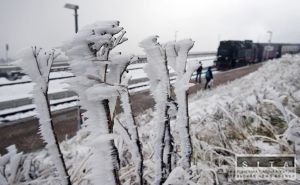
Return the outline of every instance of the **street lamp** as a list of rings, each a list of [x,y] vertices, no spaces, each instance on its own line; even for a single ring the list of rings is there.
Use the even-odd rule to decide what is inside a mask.
[[[271,31],[267,31],[268,34],[270,34],[269,37],[269,43],[271,43],[272,37],[273,32]]]
[[[79,8],[79,6],[77,5],[66,3],[68,4],[65,4],[64,8],[73,9],[75,12],[74,16],[75,18],[75,33],[79,32],[78,31],[78,16],[77,11]]]
[[[269,59],[269,56],[272,50],[273,52],[274,48],[274,47],[271,46],[272,34],[274,33],[271,31],[267,31],[268,34],[270,34],[269,37],[269,41],[268,42],[269,44],[266,49],[267,49],[267,59]]]

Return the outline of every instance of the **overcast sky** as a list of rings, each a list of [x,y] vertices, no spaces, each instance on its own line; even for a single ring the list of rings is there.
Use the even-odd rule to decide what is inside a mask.
[[[19,50],[25,47],[36,45],[44,47],[54,47],[59,46],[65,41],[73,37],[74,29],[74,14],[72,10],[63,8],[64,4],[68,2],[79,5],[79,29],[87,24],[102,20],[119,20],[122,26],[127,32],[126,36],[130,39],[117,49],[126,53],[139,54],[143,53],[142,49],[138,46],[139,41],[150,35],[160,35],[159,42],[174,40],[177,31],[177,39],[191,38],[195,41],[195,45],[192,51],[213,51],[217,49],[219,40],[237,39],[240,40],[250,39],[255,41],[266,42],[268,38],[267,30],[273,31],[273,42],[285,42],[300,43],[300,0],[67,0],[0,0],[0,58],[5,56],[5,44],[8,43],[10,47],[9,55],[12,56]]]

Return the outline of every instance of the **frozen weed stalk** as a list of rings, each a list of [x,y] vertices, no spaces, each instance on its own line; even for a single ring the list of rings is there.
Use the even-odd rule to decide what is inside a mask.
[[[148,64],[143,68],[150,80],[150,90],[155,100],[155,116],[154,118],[156,126],[155,147],[154,152],[155,170],[155,184],[162,184],[168,177],[173,167],[171,163],[172,155],[173,151],[172,138],[170,127],[170,109],[172,104],[170,79],[168,65],[172,67],[176,73],[177,79],[174,90],[178,106],[178,111],[176,115],[177,123],[179,125],[179,129],[181,144],[181,155],[180,164],[185,169],[189,169],[191,164],[192,146],[189,130],[189,119],[188,110],[187,91],[189,87],[189,81],[193,72],[198,68],[198,64],[186,67],[187,65],[187,58],[189,50],[193,47],[194,42],[190,39],[182,40],[178,42],[169,42],[163,45],[162,45],[157,42],[158,36],[151,36],[142,41],[140,45],[144,50],[147,56]]]
[[[71,43],[67,47],[67,52],[72,58],[70,64],[72,71],[76,76],[70,83],[74,91],[78,93],[82,107],[88,111],[85,114],[86,119],[84,126],[90,133],[88,140],[92,143],[89,143],[92,149],[92,155],[89,163],[92,169],[89,179],[94,184],[101,182],[104,184],[120,184],[119,173],[119,160],[118,151],[115,145],[113,134],[114,121],[116,114],[115,109],[117,98],[121,94],[123,105],[128,105],[126,95],[128,92],[127,86],[121,84],[122,76],[128,65],[134,58],[131,56],[125,56],[110,53],[113,49],[127,40],[124,36],[126,32],[119,25],[119,21],[107,21],[105,22],[100,22],[87,26],[80,30]],[[141,150],[138,145],[134,145],[135,155],[138,159],[137,162],[136,179],[136,184],[142,184],[142,159]],[[139,145],[137,129],[129,129],[130,133],[135,138],[131,141]],[[130,127],[134,127],[131,117]],[[131,112],[127,106],[127,114]]]
[[[150,90],[153,96],[156,103],[155,106],[155,117],[156,127],[155,146],[154,152],[155,170],[155,184],[161,184],[166,180],[165,167],[164,159],[165,139],[166,129],[169,122],[168,109],[167,105],[170,94],[169,78],[167,64],[165,58],[164,51],[161,46],[157,41],[158,36],[152,36],[140,42],[140,45],[145,51],[147,55],[148,64],[143,68],[149,78],[150,82]]]
[[[166,44],[166,53],[168,64],[175,70],[177,77],[174,90],[176,98],[178,105],[178,112],[176,116],[176,123],[178,124],[179,128],[181,144],[181,162],[180,160],[181,165],[184,169],[188,169],[191,165],[192,149],[192,144],[189,130],[190,130],[189,120],[188,105],[188,96],[187,92],[190,86],[189,83],[191,77],[193,73],[199,66],[199,64],[194,64],[187,66],[187,61],[188,53],[193,46],[195,42],[190,39],[185,39],[187,40],[182,40],[178,42],[170,42]]]
[[[53,50],[48,52],[41,48],[34,46],[34,47],[26,49],[23,51],[21,59],[15,62],[16,65],[21,67],[30,77],[35,84],[33,92],[34,96],[34,102],[36,105],[36,109],[39,120],[39,132],[43,140],[46,144],[46,148],[49,153],[61,179],[62,184],[71,184],[70,176],[69,176],[65,161],[62,154],[54,128],[50,107],[50,104],[48,96],[50,70],[53,62],[59,55]]]

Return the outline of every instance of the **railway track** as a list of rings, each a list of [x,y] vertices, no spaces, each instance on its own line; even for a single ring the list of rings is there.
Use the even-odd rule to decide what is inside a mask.
[[[7,123],[11,121],[15,116],[17,119],[19,114],[27,114],[30,116],[34,115],[35,106],[31,98],[24,98],[5,102],[0,102],[0,122]],[[63,91],[65,92],[60,92],[52,94],[49,94],[50,98],[50,103],[53,110],[60,110],[56,107],[66,108],[64,107],[69,108],[69,106],[60,106],[69,104],[73,106],[77,106],[78,97],[77,94],[71,91]],[[134,94],[146,91],[149,89],[149,82],[148,78],[142,78],[138,79],[130,80],[128,88],[131,94]],[[0,84],[0,87],[7,86],[26,84],[31,83],[31,80],[27,80],[25,81],[18,82],[7,84]],[[74,75],[69,75],[67,76],[50,78],[51,81],[65,79],[74,77]],[[175,74],[170,74],[170,79],[171,83],[175,83],[176,79]],[[132,67],[127,70],[133,71],[136,70],[140,70],[144,67]],[[213,60],[211,58],[204,60]],[[196,76],[195,72],[192,78]],[[206,67],[202,70],[205,71]]]
[[[36,114],[34,113],[35,107],[35,106],[32,101],[28,98],[24,98],[26,99],[15,100],[18,101],[23,101],[24,103],[23,105],[19,106],[16,108],[9,108],[2,110],[0,110],[0,122],[10,122],[10,117],[19,114],[25,114],[30,112],[34,112],[31,114],[29,114],[30,116]],[[73,106],[77,106],[78,98],[78,97],[75,92],[70,91],[62,92],[62,93],[66,93],[65,94],[64,98],[56,99],[51,99],[50,101],[51,107],[55,110],[59,109],[58,107],[61,105],[65,105],[67,106],[61,108],[67,108],[71,107],[66,105],[69,104]],[[144,79],[144,81],[139,83],[129,85],[128,89],[131,93],[132,94],[143,92],[148,90],[149,88],[149,83],[148,79]],[[171,84],[175,83],[176,79],[176,76],[171,76],[170,79]],[[59,96],[59,94],[50,94],[50,97],[55,98],[55,96]],[[195,74],[191,77],[193,78],[197,75]],[[4,102],[0,102],[0,107],[1,109],[1,104]],[[10,104],[5,102],[4,104]]]

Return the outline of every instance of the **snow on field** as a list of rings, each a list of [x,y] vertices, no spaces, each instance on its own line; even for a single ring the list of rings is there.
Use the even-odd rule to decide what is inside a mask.
[[[204,68],[211,66],[215,65],[214,64],[214,60],[217,58],[214,56],[207,56],[203,57],[198,57],[192,58],[188,58],[188,62],[201,61],[202,64]]]
[[[0,102],[18,99],[24,98],[28,98],[32,97],[31,92],[33,87],[33,83],[28,83],[26,84],[19,84],[7,86],[4,86],[0,87]],[[147,78],[147,76],[144,71],[142,67],[146,64],[144,63],[140,64],[140,63],[136,64],[131,64],[128,69],[135,69],[133,70],[129,70],[129,75],[133,76],[132,77],[132,80],[139,79]],[[67,84],[66,83],[65,84],[63,79],[59,80],[52,80],[50,83],[50,93],[54,93],[57,92],[66,91]],[[198,60],[203,60],[202,63],[203,63],[203,67],[205,67],[213,65],[213,61],[214,57],[210,56],[206,57],[201,57],[189,59],[187,59],[193,61]],[[66,71],[60,71],[58,72],[54,72],[50,73],[50,79],[64,77],[70,77],[74,75],[70,72]],[[28,76],[23,76],[20,80],[10,81],[5,78],[0,78],[0,84],[19,83],[31,80]],[[174,72],[171,68],[170,73],[171,74],[175,73]],[[133,91],[136,92],[137,90]]]
[[[66,77],[70,77],[75,76],[69,71],[60,71],[58,72],[51,72],[50,75],[50,79],[59,78]]]
[[[31,82],[31,78],[30,80],[29,76],[25,75],[23,76],[19,79],[15,80],[8,80],[8,79],[3,77],[1,78],[0,79],[0,85],[12,84],[16,84],[26,82]],[[50,75],[50,79],[65,78],[69,77],[73,77],[74,76],[71,72],[67,71],[60,71],[56,72],[51,72]]]
[[[177,182],[180,184],[213,184],[217,182],[227,183],[228,177],[226,177],[228,170],[232,169],[235,163],[235,154],[270,153],[293,153],[294,151],[287,141],[300,145],[300,122],[299,118],[300,114],[300,56],[287,56],[281,59],[271,61],[264,64],[259,70],[225,85],[219,86],[212,90],[202,91],[192,97],[189,98],[189,111],[191,127],[190,132],[192,137],[193,149],[193,153],[192,166],[189,173],[184,173],[185,171],[179,167],[175,168],[167,182]],[[88,164],[84,162],[90,155],[89,143],[90,141],[86,140],[88,133],[84,131],[79,131],[75,137],[62,143],[62,149],[67,160],[67,164],[71,166],[70,170],[76,183],[82,182],[89,184],[84,178],[89,175],[89,169]],[[152,158],[154,142],[150,139],[156,134],[153,132],[152,111],[148,110],[135,118],[139,125],[139,130],[143,148],[145,171],[144,179],[150,184],[153,184],[154,167]],[[122,182],[129,182],[133,172],[132,160],[123,139],[119,136],[116,136],[116,145],[121,153],[120,159],[122,164],[128,164],[120,169]],[[48,179],[50,184],[51,178],[55,178],[52,168],[45,151],[37,152],[30,156],[40,164],[38,168],[47,172],[44,176],[36,177],[40,180]],[[180,151],[177,128],[173,120],[172,127],[176,152]],[[294,183],[282,182],[284,184],[300,184],[299,178]],[[298,154],[296,163],[299,165],[299,149],[296,148]],[[176,163],[177,158],[175,153],[174,163]],[[124,120],[121,114],[119,120]],[[244,184],[253,183],[244,181]]]
[[[30,111],[24,112],[11,115],[4,117],[0,117],[0,126],[12,124],[9,122],[13,122],[13,121],[22,119],[30,117],[36,117],[37,115],[37,114],[36,110],[32,110]],[[78,106],[78,101],[73,101],[71,102],[63,103],[58,105],[52,106],[51,107],[51,111],[60,111],[64,109],[71,108]],[[0,115],[3,114],[11,112],[16,112],[19,110],[21,111],[30,109],[34,109],[36,106],[32,104],[30,104],[28,105],[22,106],[17,108],[9,109],[3,110],[5,111],[0,111]]]
[[[189,98],[189,110],[191,126],[190,132],[192,136],[193,148],[194,149],[193,160],[192,175],[182,177],[175,175],[167,182],[182,182],[178,184],[184,184],[191,180],[196,184],[213,184],[216,182],[213,174],[220,170],[224,172],[224,175],[218,173],[218,178],[225,178],[227,170],[232,169],[235,163],[235,154],[251,154],[255,153],[270,154],[275,154],[294,153],[293,146],[290,146],[287,141],[294,143],[299,146],[300,142],[300,122],[299,118],[300,114],[300,57],[285,56],[284,58],[268,62],[257,71],[242,78],[208,91],[201,91]],[[145,159],[147,165],[145,173],[149,175],[149,179],[153,178],[151,154],[154,146],[147,138],[152,137],[155,133],[148,132],[153,128],[151,111],[137,118],[141,125],[140,130],[143,140],[143,146],[145,153],[151,155]],[[174,141],[179,144],[179,135],[177,125],[172,121]],[[300,151],[297,151],[297,164],[300,165]],[[175,148],[180,151],[180,146],[176,144]],[[176,169],[177,172],[182,169]],[[181,179],[185,179],[183,183]]]
[[[26,84],[22,84],[5,86],[0,87],[0,102],[8,101],[13,100],[25,98],[32,98],[32,96],[31,92],[33,89],[34,84],[32,83],[24,83]],[[50,81],[49,94],[60,92],[67,91],[68,84],[65,83],[65,79],[61,79],[59,80],[54,80]]]
[[[128,68],[129,72],[133,79],[147,78],[147,75],[144,73],[143,68],[143,66],[147,63],[135,63],[137,64],[132,64],[128,66]],[[188,61],[202,61],[203,66],[204,68],[210,66],[214,65],[213,60],[214,62],[215,57],[213,56],[206,56],[204,57],[199,57],[189,58]],[[8,80],[7,78],[3,77],[0,78],[0,85],[11,84],[15,84],[25,82],[29,82],[32,80],[26,75],[24,76],[22,76],[21,79],[13,80]],[[58,71],[56,72],[51,72],[50,75],[50,79],[63,78],[75,76],[69,71]],[[10,67],[14,68],[16,67],[12,66]],[[55,68],[59,68],[61,67],[57,67]]]
[[[8,80],[7,78],[3,77],[0,78],[0,84],[2,85],[11,84],[15,84],[25,82],[31,81],[32,80],[28,77],[30,76],[24,75],[26,76],[22,76],[21,79],[13,80]]]

